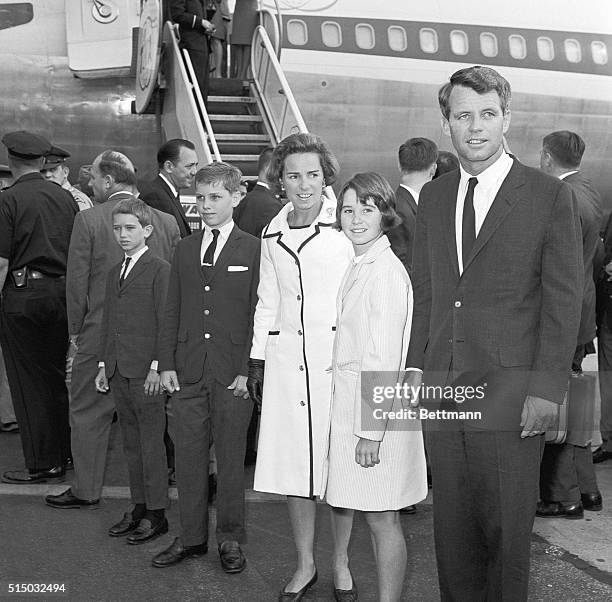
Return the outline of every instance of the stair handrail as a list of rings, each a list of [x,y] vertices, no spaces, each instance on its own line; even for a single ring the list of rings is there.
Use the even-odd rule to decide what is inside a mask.
[[[277,58],[280,62],[283,37],[283,30],[282,13],[279,5],[278,0],[274,0],[276,11],[275,13],[269,8],[260,5],[259,11],[260,17],[260,25],[264,26],[264,15],[268,15],[274,31],[274,47]]]
[[[205,126],[205,128],[209,143],[212,148],[214,158],[216,162],[221,162],[222,160],[209,116],[197,80],[189,54],[187,50],[183,49],[182,51],[186,67],[192,82],[193,88],[197,98],[199,111]],[[212,163],[212,156],[208,159],[208,163]]]
[[[196,123],[201,135],[203,134],[204,143],[203,145],[207,165],[213,162],[213,155],[210,151],[209,144],[212,147],[215,161],[220,162],[221,158],[212,127],[201,92],[199,88],[191,60],[187,49],[180,50],[178,43],[180,37],[178,24],[167,21],[166,25],[171,31],[173,35],[169,36],[172,44],[174,54],[182,59],[177,64],[184,77],[192,86],[193,95],[188,99],[194,114],[199,114],[201,119]]]
[[[255,87],[262,101],[262,106],[277,143],[284,137],[284,132],[288,114],[292,116],[293,120],[292,130],[297,128],[299,132],[306,133],[308,129],[280,64],[268,35],[263,26],[258,26],[255,30],[252,41],[251,54],[251,69]],[[269,78],[271,74],[275,75],[281,87],[280,91],[275,89],[274,93],[285,96],[279,116],[275,114],[267,97],[273,92],[268,89]]]

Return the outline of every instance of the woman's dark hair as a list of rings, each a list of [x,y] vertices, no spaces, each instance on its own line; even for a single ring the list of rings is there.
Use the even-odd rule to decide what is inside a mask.
[[[336,212],[336,229],[341,230],[341,212],[343,204],[343,197],[347,190],[352,189],[356,194],[357,198],[360,203],[365,205],[368,200],[372,201],[382,214],[381,225],[383,232],[387,232],[401,223],[401,219],[396,212],[396,198],[393,190],[385,178],[375,172],[357,173],[344,184],[338,196]]]
[[[281,181],[285,165],[285,161],[288,156],[293,154],[314,153],[318,154],[326,186],[330,186],[334,184],[339,170],[339,165],[337,160],[329,148],[326,142],[314,134],[308,133],[298,133],[285,137],[274,150],[267,172],[267,179],[269,184],[272,188],[274,193],[280,194],[281,190]]]

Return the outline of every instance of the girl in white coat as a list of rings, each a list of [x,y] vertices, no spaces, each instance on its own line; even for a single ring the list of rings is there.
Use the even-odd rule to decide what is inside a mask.
[[[353,245],[355,256],[340,285],[337,303],[338,321],[333,356],[333,391],[326,500],[332,508],[332,527],[334,538],[334,576],[335,598],[344,602],[357,600],[357,589],[349,570],[347,550],[351,532],[354,510],[363,510],[372,535],[378,575],[378,600],[386,602],[400,599],[406,563],[406,546],[399,519],[399,509],[423,500],[427,493],[426,470],[422,435],[418,420],[405,421],[396,428],[386,420],[373,420],[372,384],[394,385],[401,381],[409,340],[413,304],[410,279],[402,263],[393,253],[385,233],[397,223],[394,193],[385,179],[374,172],[355,175],[343,188],[337,204],[338,224]],[[392,400],[386,405],[375,409],[398,410],[409,401]]]
[[[259,288],[247,385],[252,398],[257,401],[263,398],[254,489],[286,495],[298,556],[298,567],[291,580],[281,592],[279,600],[298,600],[317,579],[313,553],[316,507],[315,496],[321,496],[325,483],[326,448],[329,429],[331,394],[331,363],[336,313],[335,301],[341,279],[353,255],[349,241],[335,227],[336,202],[324,195],[324,187],[333,184],[338,168],[337,162],[323,141],[312,134],[295,134],[284,139],[274,150],[267,180],[277,188],[283,187],[289,202],[263,231]]]

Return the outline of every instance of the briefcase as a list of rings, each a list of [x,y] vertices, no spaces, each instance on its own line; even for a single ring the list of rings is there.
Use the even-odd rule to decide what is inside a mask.
[[[558,444],[567,443],[583,447],[591,443],[594,421],[594,410],[596,379],[595,375],[582,373],[572,373],[569,382],[569,386],[563,402],[559,407],[556,427],[546,432],[545,440],[549,444]]]

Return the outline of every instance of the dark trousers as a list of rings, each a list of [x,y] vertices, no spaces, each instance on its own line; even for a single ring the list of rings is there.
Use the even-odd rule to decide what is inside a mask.
[[[540,480],[540,496],[542,500],[559,502],[567,504],[579,502],[581,498],[581,493],[598,493],[598,487],[592,460],[591,446],[580,447],[567,443],[559,445],[546,445],[541,465]]]
[[[530,539],[538,496],[538,480],[540,463],[544,441],[542,436],[521,439],[518,431],[442,431],[431,431],[426,434],[431,465],[434,496],[434,532],[440,589],[442,601],[491,602],[527,600],[530,557]]]
[[[21,438],[26,467],[31,470],[40,470],[63,465],[70,454],[70,440],[68,410],[68,397],[65,382],[65,365],[68,340],[65,293],[65,280],[61,278],[47,278],[38,280],[30,280],[27,287],[18,289],[8,284],[3,291],[2,307],[0,322],[0,338],[16,417],[20,427]]]
[[[599,381],[601,400],[601,414],[600,429],[603,442],[601,447],[607,451],[612,452],[612,332],[604,322],[599,328],[598,335],[598,359]]]
[[[205,377],[195,384],[181,383],[181,389],[173,394],[167,407],[169,431],[175,446],[177,488],[178,492],[182,543],[187,546],[202,544],[208,542],[208,483],[210,438],[214,439],[217,461],[216,536],[218,544],[230,540],[245,543],[244,462],[247,432],[252,410],[252,401],[233,396],[233,391],[211,378]]]
[[[187,49],[194,69],[198,85],[204,101],[206,104],[208,95],[209,81],[209,72],[210,68],[209,63],[209,55],[208,44],[206,41],[205,45],[205,49],[201,51],[199,50]]]
[[[147,510],[157,510],[166,508],[168,504],[166,455],[164,443],[164,435],[166,419],[165,410],[165,395],[147,396],[144,392],[144,378],[136,379],[127,379],[117,371],[110,380],[110,386],[114,393],[114,397],[122,433],[123,447],[128,466],[131,496],[133,504],[146,504]]]

